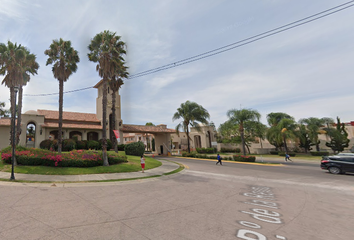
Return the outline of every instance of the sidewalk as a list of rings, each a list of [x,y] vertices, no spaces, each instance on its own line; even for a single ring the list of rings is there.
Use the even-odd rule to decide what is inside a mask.
[[[146,169],[144,173],[140,172],[118,173],[96,174],[76,175],[47,175],[25,174],[15,173],[15,179],[18,180],[28,181],[43,182],[73,182],[96,181],[113,180],[126,179],[130,179],[147,177],[152,176],[160,176],[175,170],[179,168],[178,164],[168,161],[160,159],[156,159],[162,162],[161,166],[156,168],[147,170]],[[0,179],[4,179],[9,180],[12,174],[8,172],[0,172]]]

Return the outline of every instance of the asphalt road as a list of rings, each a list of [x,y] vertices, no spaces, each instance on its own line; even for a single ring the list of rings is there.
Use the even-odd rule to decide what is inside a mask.
[[[282,165],[265,166],[223,162],[223,166],[216,166],[215,161],[175,158],[168,159],[185,164],[188,168],[180,173],[159,178],[121,182],[64,184],[54,187],[49,184],[34,184],[26,183],[12,184],[0,182],[0,239],[121,239],[144,240],[205,239],[218,240],[222,239],[271,240],[279,239],[310,240],[354,240],[353,222],[354,218],[354,198],[353,175],[331,175],[321,170],[316,162],[299,161]]]

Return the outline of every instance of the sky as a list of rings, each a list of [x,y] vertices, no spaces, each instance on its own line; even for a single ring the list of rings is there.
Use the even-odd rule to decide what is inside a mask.
[[[123,123],[144,125],[148,122],[159,124],[166,124],[168,128],[174,128],[181,120],[172,121],[172,117],[181,104],[189,100],[197,103],[205,108],[210,114],[210,119],[216,127],[228,120],[227,110],[243,108],[256,110],[262,115],[261,122],[266,123],[266,115],[272,112],[284,112],[298,120],[311,117],[340,117],[342,122],[354,121],[354,113],[350,106],[354,101],[354,6],[332,15],[213,56],[162,71],[136,78],[126,79],[120,91]],[[87,57],[89,43],[95,35],[105,30],[116,32],[127,45],[126,64],[131,75],[189,58],[259,34],[298,20],[347,2],[336,0],[261,0],[192,0],[153,0],[149,1],[95,0],[1,0],[0,17],[0,42],[5,44],[9,40],[25,46],[36,55],[39,66],[38,75],[32,76],[29,83],[24,88],[24,94],[38,94],[59,93],[59,83],[53,76],[50,65],[46,66],[47,57],[44,53],[54,39],[70,40],[73,46],[79,53],[80,60],[77,72],[72,74],[64,86],[64,92],[93,86],[100,80],[95,63],[90,62]],[[64,111],[95,113],[97,89],[91,89],[64,94]],[[23,96],[23,112],[40,109],[55,110],[59,108],[58,100],[59,96],[57,94],[48,96]],[[10,108],[9,89],[4,85],[0,85],[0,102],[6,102],[6,108]]]

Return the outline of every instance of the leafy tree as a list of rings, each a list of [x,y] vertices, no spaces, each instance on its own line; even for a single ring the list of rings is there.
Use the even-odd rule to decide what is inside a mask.
[[[267,130],[266,135],[266,137],[271,145],[274,145],[277,150],[283,146],[284,144],[280,129],[280,131],[277,126],[282,119],[288,119],[295,120],[291,116],[285,113],[279,112],[272,112],[267,115],[267,119],[268,125],[271,127]]]
[[[155,126],[152,122],[148,122],[144,125],[147,126]]]
[[[52,44],[50,45],[49,49],[45,50],[44,54],[48,56],[46,63],[46,65],[53,64],[52,71],[54,76],[59,82],[59,118],[58,141],[58,153],[61,153],[62,149],[62,135],[63,113],[63,100],[64,82],[66,82],[72,74],[76,72],[77,68],[77,64],[80,60],[77,52],[71,45],[71,41],[65,41],[61,38],[58,40],[53,40]]]
[[[248,132],[250,136],[250,137],[255,138],[253,137],[258,137],[261,145],[262,150],[263,149],[262,140],[264,140],[266,135],[267,128],[266,125],[262,124],[261,122],[255,121],[249,121],[251,122],[246,122],[245,125],[246,132]]]
[[[15,97],[15,87],[20,87],[26,83],[29,79],[30,74],[36,74],[39,67],[38,63],[35,60],[35,55],[31,54],[28,49],[20,45],[15,44],[8,40],[7,45],[0,42],[0,74],[5,76],[2,82],[4,84],[10,89],[11,117],[11,126],[15,125],[16,108]],[[13,138],[12,129],[11,127],[10,136],[10,142],[12,146],[16,139]],[[17,165],[16,158],[14,161],[14,165]]]
[[[309,136],[308,130],[305,125],[301,124],[300,124],[297,132],[297,136],[299,140],[299,147],[303,149],[304,149],[305,153],[306,153],[311,150],[312,150],[311,146],[315,145],[311,140]]]
[[[249,109],[243,109],[239,110],[235,109],[232,109],[227,112],[227,116],[229,117],[231,122],[238,125],[239,126],[239,130],[242,143],[243,154],[246,155],[246,148],[244,130],[244,124],[248,122],[259,122],[259,120],[261,116],[259,112],[255,110]]]
[[[112,32],[106,30],[94,36],[90,43],[88,47],[89,50],[88,57],[90,61],[97,63],[96,68],[99,74],[103,81],[103,96],[102,103],[103,107],[102,114],[102,135],[103,142],[102,146],[103,158],[103,165],[108,167],[107,148],[106,124],[107,114],[107,86],[108,80],[116,76],[117,70],[117,66],[120,66],[124,60],[123,55],[126,54],[125,47],[125,43],[121,41],[121,37]]]
[[[207,110],[200,105],[194,102],[186,101],[184,104],[183,102],[179,108],[178,108],[176,113],[174,114],[172,119],[173,121],[181,118],[182,120],[183,121],[176,126],[177,135],[179,136],[180,129],[183,128],[187,135],[188,149],[188,153],[190,153],[190,145],[189,126],[193,127],[199,132],[201,131],[200,126],[198,122],[205,124],[208,124],[208,120],[210,116]]]
[[[6,109],[5,108],[5,102],[0,102],[0,117],[9,117],[10,115],[10,111]]]
[[[320,133],[321,128],[325,123],[326,122],[322,119],[317,118],[313,117],[309,117],[311,118],[300,119],[299,123],[305,125],[307,125],[306,126],[308,130],[308,135],[312,143],[314,143],[316,146],[316,151],[320,151],[319,145],[320,143],[318,136]]]
[[[328,127],[327,132],[330,138],[330,142],[326,142],[326,146],[331,148],[332,149],[334,153],[342,152],[345,148],[349,146],[349,145],[350,140],[348,138],[348,134],[346,130],[345,129],[345,124],[340,122],[339,116],[338,118],[337,116],[337,121],[336,128],[329,128]]]
[[[236,125],[232,122],[229,120],[220,125],[218,129],[219,137],[218,141],[220,142],[227,143],[235,143],[237,142],[235,136],[238,136],[239,134],[239,130],[238,125]]]

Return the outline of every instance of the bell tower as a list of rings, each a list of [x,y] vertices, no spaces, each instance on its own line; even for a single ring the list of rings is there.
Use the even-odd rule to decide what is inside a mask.
[[[112,96],[113,92],[108,83],[107,85],[107,105],[106,114],[107,112],[106,119],[106,133],[107,139],[113,140],[111,139],[116,137],[115,136],[113,132],[113,130],[119,130],[120,136],[120,140],[119,144],[123,142],[123,134],[121,130],[123,122],[121,118],[121,99],[119,93],[119,88],[115,93],[115,123],[113,123],[112,107],[113,105],[113,98]],[[93,88],[97,88],[96,109],[96,115],[97,117],[101,122],[102,125],[102,118],[103,118],[102,114],[103,104],[102,105],[103,97],[103,80],[100,80]]]

